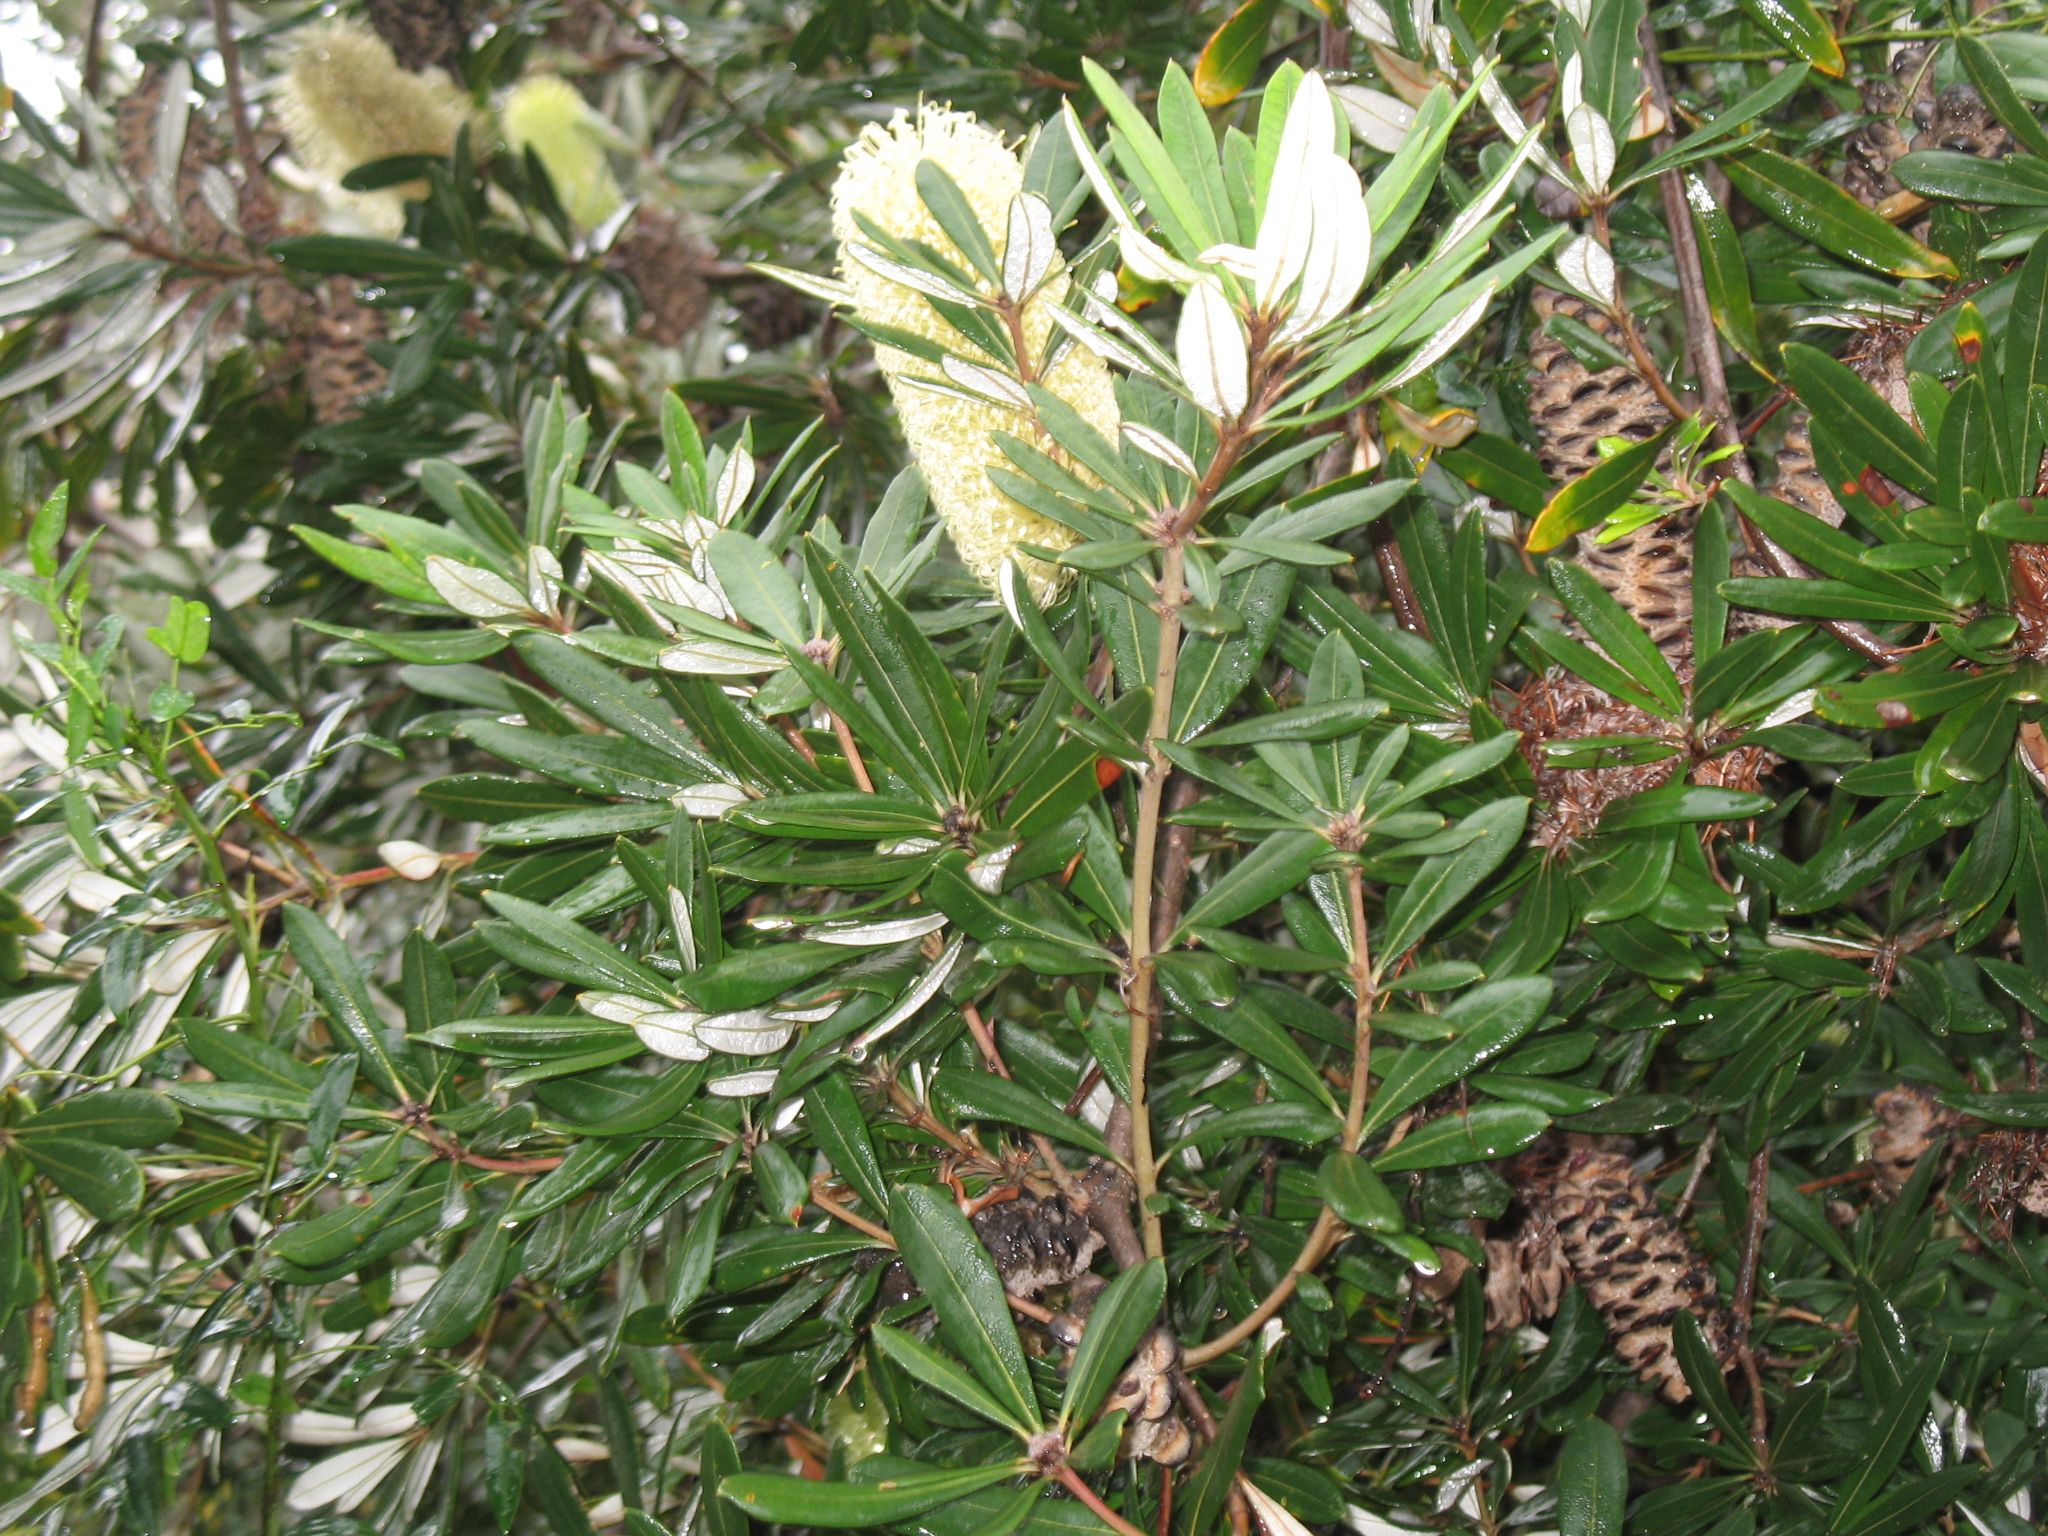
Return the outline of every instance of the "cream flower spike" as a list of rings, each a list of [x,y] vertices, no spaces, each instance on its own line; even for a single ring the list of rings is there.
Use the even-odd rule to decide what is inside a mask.
[[[832,195],[834,229],[840,243],[840,275],[860,316],[938,342],[974,365],[994,365],[939,315],[926,296],[896,278],[893,261],[860,259],[868,249],[856,214],[897,239],[924,242],[952,258],[960,255],[917,193],[915,177],[919,161],[930,159],[953,179],[986,232],[999,263],[1007,247],[1013,202],[1023,193],[1023,164],[998,133],[967,114],[928,104],[913,118],[900,111],[887,126],[870,125],[848,149]],[[939,372],[916,357],[878,343],[875,350],[913,455],[924,474],[931,497],[962,560],[979,579],[993,588],[1005,559],[1015,559],[1041,604],[1058,591],[1063,573],[1017,552],[1020,542],[1060,551],[1075,542],[1074,532],[1029,510],[997,489],[986,471],[1008,463],[991,438],[995,432],[1031,436],[1030,417],[1013,403],[976,390],[977,399],[925,388],[914,382]],[[1068,346],[1040,382],[1113,441],[1121,420],[1105,361],[1083,347]],[[1026,344],[1036,354],[1043,349],[1054,323],[1051,313],[1066,297],[1071,280],[1055,254],[1052,269],[1026,303],[1022,317]]]

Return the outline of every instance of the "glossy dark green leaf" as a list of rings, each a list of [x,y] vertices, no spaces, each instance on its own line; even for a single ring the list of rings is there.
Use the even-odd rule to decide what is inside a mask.
[[[1167,1291],[1164,1260],[1154,1258],[1121,1273],[1100,1295],[1089,1315],[1087,1328],[1070,1367],[1059,1420],[1064,1425],[1085,1424],[1156,1320]]]
[[[892,1191],[890,1227],[913,1277],[932,1300],[944,1337],[1016,1423],[1038,1423],[1040,1417],[1030,1373],[992,1260],[952,1198],[927,1186],[904,1184]]]
[[[401,1075],[382,1042],[383,1022],[370,997],[358,958],[317,913],[293,902],[282,907],[281,917],[292,956],[309,980],[321,1006],[361,1057],[363,1073],[381,1088],[402,1101],[417,1097],[418,1087]]]
[[[1404,955],[1504,862],[1517,845],[1527,819],[1528,801],[1517,798],[1492,801],[1458,823],[1459,830],[1476,835],[1456,852],[1428,858],[1394,904],[1378,944],[1383,961]]]
[[[1066,1115],[1062,1107],[1026,1086],[990,1073],[947,1069],[935,1076],[930,1087],[934,1099],[947,1105],[963,1118],[1005,1122],[1044,1134],[1105,1157],[1114,1155],[1094,1128],[1078,1117]]]
[[[1897,229],[1808,166],[1769,150],[1753,149],[1720,161],[1735,189],[1785,227],[1831,253],[1896,277],[1919,278],[1956,277],[1955,263]]]
[[[1399,1203],[1367,1160],[1355,1153],[1340,1151],[1330,1154],[1322,1163],[1317,1182],[1318,1192],[1335,1213],[1350,1226],[1378,1232],[1400,1231],[1406,1223]]]
[[[999,1464],[894,1476],[874,1484],[828,1483],[780,1473],[740,1473],[722,1478],[717,1492],[754,1520],[764,1523],[843,1529],[893,1525],[912,1520],[924,1512],[1020,1474],[1027,1469],[1019,1465]]]
[[[870,1332],[876,1345],[922,1385],[931,1387],[994,1424],[1009,1428],[1025,1439],[1038,1431],[1037,1421],[1020,1418],[1013,1409],[1000,1402],[966,1370],[927,1343],[896,1328],[877,1323]]]
[[[1541,1110],[1522,1104],[1485,1104],[1463,1113],[1443,1116],[1424,1125],[1389,1150],[1374,1157],[1372,1166],[1380,1174],[1434,1168],[1499,1159],[1528,1146],[1551,1125],[1551,1117]]]
[[[12,1126],[14,1136],[30,1139],[49,1136],[85,1139],[111,1146],[135,1149],[157,1147],[177,1133],[181,1120],[176,1106],[162,1094],[144,1090],[110,1089],[74,1095],[42,1110]]]
[[[48,1178],[55,1187],[100,1222],[116,1222],[131,1216],[140,1208],[146,1190],[141,1169],[126,1152],[98,1141],[50,1136],[27,1138],[16,1144],[38,1174]]]
[[[1622,1440],[1611,1425],[1597,1416],[1586,1420],[1566,1438],[1559,1462],[1557,1508],[1560,1536],[1620,1536],[1627,1500],[1629,1472]]]

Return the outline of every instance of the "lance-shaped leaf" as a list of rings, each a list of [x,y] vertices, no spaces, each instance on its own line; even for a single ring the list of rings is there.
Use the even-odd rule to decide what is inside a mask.
[[[1308,876],[1317,860],[1329,853],[1329,844],[1317,832],[1286,830],[1273,833],[1237,863],[1187,910],[1176,934],[1183,934],[1193,925],[1222,926],[1238,920],[1298,886]]]
[[[902,1366],[921,1384],[930,1386],[993,1423],[1010,1428],[1026,1440],[1038,1430],[1036,1422],[1021,1418],[999,1401],[968,1372],[934,1347],[899,1329],[879,1323],[872,1328],[872,1336],[885,1354]]]
[[[1445,1022],[1461,1031],[1453,1041],[1435,1052],[1413,1047],[1386,1066],[1363,1128],[1368,1134],[1445,1086],[1462,1079],[1503,1052],[1535,1027],[1549,1001],[1553,987],[1547,978],[1513,978],[1484,984],[1459,998],[1444,1011]]]
[[[1379,942],[1383,962],[1390,963],[1421,942],[1432,927],[1475,890],[1513,852],[1527,819],[1528,800],[1519,797],[1496,800],[1458,822],[1458,829],[1472,838],[1455,852],[1428,858],[1393,906]]]
[[[299,904],[286,904],[281,914],[285,935],[293,957],[310,982],[323,1009],[352,1044],[361,1059],[365,1075],[392,1096],[406,1101],[417,1097],[418,1088],[402,1076],[384,1047],[382,1019],[370,998],[367,984],[356,956],[317,913]]]
[[[1047,1135],[1107,1158],[1115,1156],[1099,1133],[1079,1117],[1067,1115],[1060,1106],[1025,1085],[989,1073],[945,1070],[933,1077],[930,1091],[934,1099],[951,1107],[955,1113],[966,1118],[1005,1122]]]
[[[1528,535],[1528,548],[1535,553],[1555,548],[1572,535],[1600,524],[1629,501],[1655,463],[1671,427],[1653,437],[1616,454],[1559,489],[1551,498]]]
[[[1949,259],[1908,236],[1808,166],[1768,150],[1755,150],[1722,159],[1721,164],[1738,191],[1784,226],[1831,253],[1896,277],[1911,278],[1955,278],[1958,269]]]
[[[1154,1258],[1119,1275],[1097,1299],[1070,1368],[1060,1415],[1061,1426],[1086,1422],[1157,1317],[1166,1293],[1166,1273],[1163,1259]]]
[[[1035,1424],[1041,1421],[1031,1377],[992,1258],[976,1236],[970,1222],[948,1195],[924,1185],[902,1184],[892,1192],[890,1226],[913,1277],[931,1299],[945,1337],[1002,1408],[1009,1423]]]
[[[722,1478],[717,1492],[760,1523],[850,1530],[900,1524],[936,1508],[1031,1470],[1027,1464],[998,1464],[893,1476],[874,1484],[816,1481],[786,1473],[742,1473]]]

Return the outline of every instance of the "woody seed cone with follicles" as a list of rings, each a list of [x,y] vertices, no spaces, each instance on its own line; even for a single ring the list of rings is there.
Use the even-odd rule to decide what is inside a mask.
[[[834,231],[840,243],[840,272],[861,318],[908,332],[993,365],[941,316],[926,297],[847,256],[849,243],[865,243],[859,217],[899,240],[924,242],[963,268],[969,265],[919,197],[915,178],[919,161],[929,158],[956,182],[999,257],[1005,249],[1009,204],[1023,188],[1023,166],[999,134],[965,113],[926,105],[914,120],[900,111],[888,126],[870,125],[847,151],[832,196]],[[1060,551],[1075,542],[1072,530],[1036,514],[998,490],[985,471],[1008,463],[991,437],[999,431],[1030,439],[1036,435],[1027,415],[1008,406],[923,388],[913,380],[937,375],[938,368],[902,351],[877,343],[875,357],[887,381],[908,443],[960,557],[978,579],[993,587],[1005,559],[1015,558],[1041,603],[1060,587],[1057,569],[1017,553],[1020,542]],[[1040,382],[1113,442],[1121,418],[1106,363],[1084,347],[1068,346]],[[1052,330],[1051,308],[1064,298],[1071,280],[1056,260],[1055,269],[1022,312],[1025,344],[1036,356]]]

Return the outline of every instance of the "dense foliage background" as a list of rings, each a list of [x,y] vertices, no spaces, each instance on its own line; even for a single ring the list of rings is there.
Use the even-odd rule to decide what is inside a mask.
[[[1177,4],[1061,0],[93,5],[9,11],[17,78],[0,145],[0,1075],[0,1531],[408,1533],[886,1528],[954,1533],[1298,1531],[2020,1536],[2048,1446],[2048,1043],[2048,687],[2048,244],[2048,16],[2039,7],[1753,0]]]

